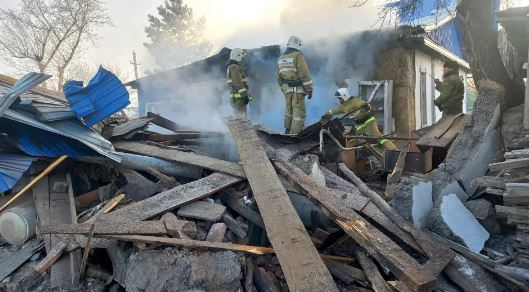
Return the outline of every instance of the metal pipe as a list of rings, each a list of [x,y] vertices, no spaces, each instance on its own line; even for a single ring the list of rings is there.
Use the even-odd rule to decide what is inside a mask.
[[[162,173],[173,176],[197,179],[201,177],[202,172],[202,168],[195,166],[181,163],[173,162],[153,157],[145,156],[134,154],[119,152],[115,152],[122,157],[122,161],[119,163],[103,157],[81,157],[76,159],[85,162],[106,165],[110,164],[119,167],[123,167],[138,170],[147,171],[152,168]]]
[[[327,134],[336,145],[343,151],[353,150],[362,148],[363,146],[350,147],[348,148],[344,147],[332,134],[331,132],[325,129],[321,129],[319,133],[320,143],[320,151],[323,152],[324,141],[323,138],[323,134]]]

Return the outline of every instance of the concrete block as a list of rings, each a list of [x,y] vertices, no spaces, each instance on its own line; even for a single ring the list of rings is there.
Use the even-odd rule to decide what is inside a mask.
[[[209,252],[198,254],[171,248],[167,248],[163,250],[156,250],[140,251],[131,255],[128,261],[126,283],[127,291],[150,291],[154,292],[169,291],[237,291],[239,287],[242,276],[240,257],[231,251]]]
[[[215,222],[219,221],[222,217],[226,210],[225,206],[215,203],[203,201],[196,201],[191,203],[190,203],[183,206],[178,210],[177,215],[183,217]]]

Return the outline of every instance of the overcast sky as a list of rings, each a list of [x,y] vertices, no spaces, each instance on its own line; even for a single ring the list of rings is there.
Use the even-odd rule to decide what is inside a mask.
[[[376,26],[377,10],[374,3],[382,0],[372,0],[369,6],[358,9],[349,7],[353,0],[188,0],[184,2],[194,9],[195,15],[207,17],[206,38],[214,44],[214,53],[224,46],[248,48],[271,44],[283,44],[290,34],[298,35],[305,39],[327,37],[370,28]],[[147,14],[156,14],[156,7],[162,4],[164,0],[105,0],[105,7],[113,22],[113,26],[100,29],[100,39],[95,46],[90,46],[85,55],[87,62],[95,64],[111,64],[119,66],[128,71],[133,78],[133,69],[130,63],[133,49],[138,53],[138,61],[142,63],[139,72],[154,68],[153,61],[144,48],[143,44],[146,40],[144,29],[148,24],[147,19]],[[1,0],[3,7],[15,7],[20,0]],[[529,5],[529,0],[516,0],[518,5]],[[10,72],[9,68],[0,68],[2,72]]]

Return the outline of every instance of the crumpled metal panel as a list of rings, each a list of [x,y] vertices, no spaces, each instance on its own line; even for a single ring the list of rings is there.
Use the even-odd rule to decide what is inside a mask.
[[[25,75],[14,84],[9,91],[0,98],[0,118],[3,114],[19,96],[21,94],[26,91],[31,89],[36,86],[40,84],[52,76],[40,73],[30,72]]]
[[[89,127],[123,109],[130,104],[128,91],[119,79],[109,71],[100,66],[98,71],[85,88],[81,81],[68,81],[64,87],[64,94],[69,102],[72,109],[76,114],[78,118],[83,120]]]
[[[51,122],[45,124],[38,121],[32,117],[30,113],[17,112],[9,109],[5,111],[4,118],[56,134],[73,139],[92,149],[101,155],[109,158],[120,163],[121,159],[121,156],[115,153],[112,143],[104,138],[98,133],[75,119],[63,120]]]
[[[28,156],[12,154],[0,154],[0,192],[4,192],[12,188],[22,176],[25,171],[30,167],[33,162],[34,158]]]

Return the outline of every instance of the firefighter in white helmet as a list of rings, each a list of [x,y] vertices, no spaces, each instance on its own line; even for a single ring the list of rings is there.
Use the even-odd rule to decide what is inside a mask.
[[[246,55],[245,51],[239,48],[233,48],[230,53],[230,59],[228,63],[227,72],[227,83],[229,87],[230,91],[230,101],[234,111],[235,116],[240,117],[246,116],[246,107],[248,103],[253,99],[249,92],[249,87],[244,73],[240,65],[241,61]]]
[[[340,105],[335,107],[324,114],[323,118],[328,118],[334,115],[348,113],[352,113],[350,114],[355,124],[357,133],[372,137],[381,137],[381,139],[377,142],[387,150],[398,150],[396,146],[391,141],[384,138],[378,128],[377,121],[372,112],[371,107],[365,100],[358,96],[356,97],[351,97],[347,88],[341,88],[336,91],[335,96],[339,101]]]
[[[286,105],[285,110],[284,125],[286,134],[299,134],[304,128],[306,114],[305,101],[304,99],[306,94],[310,100],[313,94],[313,83],[309,69],[304,57],[300,50],[303,48],[303,42],[299,37],[291,36],[288,41],[286,51],[277,59],[277,82],[285,96]]]

